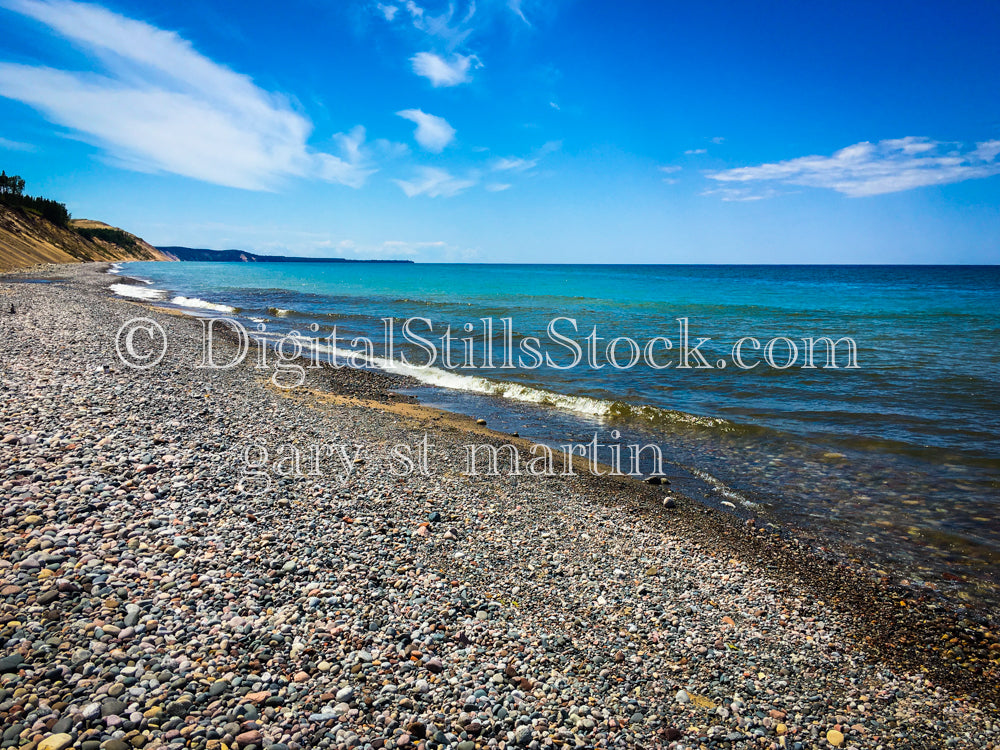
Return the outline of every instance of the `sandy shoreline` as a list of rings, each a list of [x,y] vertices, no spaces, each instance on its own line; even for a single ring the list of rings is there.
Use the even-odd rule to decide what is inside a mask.
[[[624,479],[464,476],[462,447],[471,441],[502,444],[510,439],[472,421],[393,398],[391,378],[371,373],[311,374],[307,389],[280,393],[249,365],[213,372],[193,368],[200,354],[198,322],[107,295],[108,278],[97,264],[46,268],[47,284],[0,282],[4,401],[0,467],[5,495],[0,588],[3,746],[166,747],[586,747],[990,747],[1000,732],[1000,643],[995,625],[853,574],[786,540],[675,497],[676,508],[663,508],[667,490]],[[296,477],[273,476],[269,490],[250,496],[237,491],[246,441],[259,439],[273,457],[286,445],[361,444],[373,451],[341,482],[335,455],[328,471]],[[124,369],[114,355],[114,334],[125,320],[141,314],[159,321],[171,342],[162,364],[146,372]],[[417,446],[426,433],[435,447],[431,476],[396,477],[376,457],[395,444]]]

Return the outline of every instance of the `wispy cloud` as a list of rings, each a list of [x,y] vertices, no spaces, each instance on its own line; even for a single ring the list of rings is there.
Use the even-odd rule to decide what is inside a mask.
[[[411,181],[394,180],[409,198],[424,195],[428,197],[452,197],[475,185],[478,181],[473,178],[459,178],[452,175],[444,169],[429,167],[421,167],[418,171],[418,175]]]
[[[665,165],[658,168],[664,175],[671,175],[681,170],[683,167],[676,165]],[[662,178],[662,181],[667,184],[676,184],[677,178],[667,176]]]
[[[285,97],[259,88],[251,79],[205,57],[178,35],[112,12],[99,6],[64,0],[6,0],[5,7],[42,22],[60,36],[81,45],[101,62],[106,72],[63,71],[48,67],[0,63],[0,95],[34,106],[52,122],[76,132],[105,151],[115,161],[134,170],[167,172],[226,186],[257,190],[270,189],[287,177],[316,177],[358,187],[373,170],[365,161],[362,148],[363,128],[340,138],[341,155],[318,152],[306,145],[312,126],[308,119],[293,109]]]
[[[360,188],[368,177],[377,170],[365,166],[369,161],[364,147],[365,137],[365,129],[361,126],[357,126],[347,134],[337,134],[335,138],[342,152],[342,158],[324,153],[317,153],[313,156],[317,161],[319,177],[332,182],[337,182],[355,188]],[[380,145],[388,142],[378,141]]]
[[[469,0],[463,8],[452,1],[447,6],[441,13],[434,15],[412,0],[406,0],[404,5],[415,28],[446,43],[452,49],[464,43],[474,30],[471,22],[476,13],[477,9],[475,0]]]
[[[497,17],[499,9],[512,13],[531,26],[521,9],[519,0],[509,0],[505,3],[490,1],[477,4],[476,0],[453,0],[432,2],[426,7],[411,0],[388,4],[377,3],[374,8],[387,21],[401,28],[412,27],[450,50],[458,49],[476,32],[487,26]]]
[[[699,155],[707,153],[707,149],[703,148],[699,148],[697,149],[693,149],[685,150],[684,153],[686,155]]]
[[[779,162],[725,170],[709,174],[710,178],[725,184],[775,182],[792,185],[831,189],[851,197],[862,197],[897,192],[929,185],[941,185],[1000,174],[1000,139],[976,144],[975,149],[919,137],[906,137],[876,142],[862,142],[842,149],[829,156],[807,156]]]
[[[418,241],[386,240],[380,243],[359,243],[352,240],[346,239],[335,242],[330,241],[327,245],[341,255],[347,255],[364,258],[409,257],[428,255],[438,255],[450,248],[445,241]]]
[[[421,51],[409,59],[416,74],[426,78],[436,87],[456,86],[472,80],[471,72],[483,65],[475,54],[460,54],[460,50],[468,53],[468,42],[471,37],[492,25],[500,16],[512,14],[527,26],[532,26],[524,11],[522,0],[480,0],[479,4],[474,0],[453,0],[432,2],[426,7],[412,0],[389,3],[376,2],[373,10],[396,30],[416,30],[421,38],[420,46],[430,46],[433,51]]]
[[[395,17],[399,10],[398,6],[389,4],[376,3],[377,9],[381,12],[385,20],[391,22]]]
[[[379,161],[388,161],[398,159],[406,156],[410,154],[410,149],[407,144],[392,141],[385,139],[376,139],[372,144],[372,150]]]
[[[454,138],[456,130],[443,118],[426,113],[419,109],[409,109],[397,112],[397,115],[415,123],[416,127],[414,137],[423,148],[434,153],[440,153]]]
[[[377,240],[373,239],[360,240],[333,237],[326,231],[303,230],[301,223],[270,223],[258,224],[243,222],[232,224],[220,222],[186,222],[182,224],[153,224],[164,238],[160,244],[188,245],[200,243],[209,248],[238,248],[265,254],[295,255],[305,257],[351,257],[368,258],[403,257],[443,258],[463,251],[441,240],[427,241],[409,241],[394,239]]]
[[[527,25],[531,27],[531,25],[524,13],[522,9],[522,0],[508,0],[507,5],[510,10]]]
[[[435,241],[413,242],[394,240],[389,240],[382,243],[381,248],[383,251],[400,255],[413,256],[417,255],[422,251],[429,249],[442,249],[447,247],[446,243],[442,241]]]
[[[496,171],[506,171],[521,172],[529,170],[535,167],[538,163],[538,158],[532,159],[513,157],[498,158],[491,167]]]
[[[449,61],[436,54],[428,52],[421,52],[410,58],[414,73],[428,79],[434,87],[450,87],[471,81],[470,69],[481,67],[480,62],[476,56],[455,54]]]
[[[748,188],[738,187],[719,187],[706,190],[701,193],[702,196],[713,196],[718,197],[725,202],[750,202],[762,200],[779,195],[779,191],[772,188],[768,188],[761,190],[753,190]],[[674,182],[668,178],[664,182]]]
[[[478,27],[487,25],[507,13],[511,14],[528,26],[532,25],[524,10],[524,0],[481,0],[477,6],[477,0],[439,0],[428,3],[426,7],[412,0],[403,0],[399,2],[385,3],[377,2],[374,7],[387,21],[405,20],[415,28],[450,43],[453,47],[462,42]],[[406,11],[402,16],[399,11]],[[431,6],[437,6],[437,11]]]
[[[18,151],[34,151],[36,147],[31,144],[21,142],[0,137],[0,149]]]
[[[456,246],[443,241],[425,241],[419,242],[388,240],[377,247],[383,257],[416,257],[426,261],[435,261],[462,262],[473,260],[479,255],[478,249]]]
[[[508,183],[487,183],[484,187],[486,191],[493,192],[501,192],[509,189],[513,186]]]
[[[527,157],[500,157],[492,162],[491,167],[492,171],[518,173],[527,172],[535,168],[545,156],[560,149],[562,145],[562,141],[551,141],[544,144]]]

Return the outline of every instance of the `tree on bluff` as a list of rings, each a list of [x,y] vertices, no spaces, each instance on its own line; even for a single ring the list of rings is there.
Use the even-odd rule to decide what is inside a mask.
[[[40,216],[62,227],[68,227],[71,216],[65,205],[54,200],[22,194],[26,183],[19,175],[7,175],[4,169],[0,174],[0,204],[21,208]]]
[[[16,175],[7,176],[5,170],[0,173],[0,195],[4,196],[21,197],[25,184],[24,180],[20,177]]]

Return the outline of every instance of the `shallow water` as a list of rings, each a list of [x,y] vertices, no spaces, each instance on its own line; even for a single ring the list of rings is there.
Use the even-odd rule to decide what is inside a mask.
[[[396,355],[426,362],[428,353],[403,341],[400,329],[406,318],[427,318],[412,330],[430,340],[452,326],[455,367],[398,368],[422,380],[414,392],[425,402],[487,418],[493,426],[551,442],[613,442],[612,429],[625,441],[660,445],[674,485],[704,501],[815,530],[822,543],[859,545],[878,562],[945,587],[962,587],[953,577],[970,578],[977,584],[958,589],[962,597],[990,596],[998,583],[1000,472],[1000,317],[1000,271],[997,267],[607,266],[129,263],[122,272],[148,279],[164,300],[182,298],[183,309],[217,315],[232,307],[249,328],[259,321],[270,331],[325,337],[335,325],[342,351],[356,335],[372,339],[378,357],[385,357],[385,318],[392,318]],[[618,370],[600,352],[612,338],[629,337],[642,346],[655,337],[671,338],[672,350],[654,344],[653,362],[679,362],[681,319],[686,319],[691,347],[702,337],[705,367],[655,369],[644,363]],[[816,347],[815,368],[804,368],[805,338],[856,341],[858,368],[850,369],[842,343],[836,368],[828,367],[822,344]],[[786,338],[796,343],[799,358],[788,368],[770,367],[748,341],[742,350],[749,369],[739,368],[731,347],[742,337],[776,341],[772,359],[779,366],[791,355]],[[552,366],[502,369],[504,351],[512,347],[530,364],[521,345],[533,335]],[[577,321],[577,332],[564,320],[555,329],[579,342],[585,361],[563,370],[574,352],[545,333],[549,322],[559,316]],[[486,369],[484,319],[493,319],[494,368]],[[601,340],[594,368],[587,365],[587,335],[595,325]],[[628,342],[620,342],[619,362],[629,359]],[[475,367],[460,367],[468,351]],[[501,319],[512,320],[507,336]]]

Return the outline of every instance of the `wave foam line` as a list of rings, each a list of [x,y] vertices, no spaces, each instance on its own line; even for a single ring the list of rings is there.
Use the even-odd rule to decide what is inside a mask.
[[[758,504],[750,500],[738,492],[732,489],[716,477],[709,473],[693,467],[688,467],[688,470],[693,474],[704,481],[723,497],[747,507],[752,508],[758,507]]]
[[[202,309],[231,314],[238,312],[239,308],[223,304],[212,303],[198,298],[189,298],[181,296],[176,296],[170,300],[171,304],[177,305],[182,307]]]
[[[465,375],[434,367],[408,365],[402,362],[379,357],[369,358],[349,350],[335,349],[327,345],[304,343],[304,348],[315,348],[344,359],[354,356],[358,360],[366,361],[384,371],[412,378],[424,384],[449,389],[475,393],[522,402],[558,408],[601,419],[638,420],[658,426],[681,425],[716,428],[732,427],[732,423],[722,419],[700,417],[682,412],[660,409],[650,406],[637,406],[618,401],[605,400],[591,397],[563,394],[508,381],[492,380],[481,376]]]
[[[438,368],[407,365],[401,362],[375,357],[372,363],[386,371],[411,377],[425,384],[456,390],[478,393],[517,401],[561,408],[590,416],[603,418],[609,416],[612,406],[611,402],[584,396],[576,396],[561,394],[507,381],[497,381],[478,376],[462,375]]]
[[[299,340],[303,351],[318,351],[344,361],[365,362],[387,372],[411,378],[426,385],[474,393],[571,411],[583,415],[604,420],[641,422],[649,426],[664,429],[672,427],[720,429],[725,431],[738,430],[739,426],[725,419],[700,416],[678,411],[582,396],[563,394],[508,381],[493,380],[480,376],[460,374],[434,367],[417,366],[381,357],[368,357],[361,353],[329,346],[301,336]],[[729,493],[743,504],[752,505],[750,501],[726,487],[715,478],[705,479],[724,493]],[[252,334],[259,342],[279,341],[281,334]]]
[[[130,284],[119,283],[113,284],[109,287],[112,292],[118,296],[136,299],[149,300],[162,300],[167,296],[167,292],[163,290],[142,287]]]
[[[314,350],[348,361],[364,361],[386,372],[412,378],[424,384],[449,389],[476,393],[564,409],[595,417],[605,417],[610,413],[611,402],[588,397],[560,394],[506,381],[495,381],[479,376],[462,375],[438,368],[412,365],[380,357],[368,357],[358,352],[341,349],[303,339],[302,344],[303,349]]]

